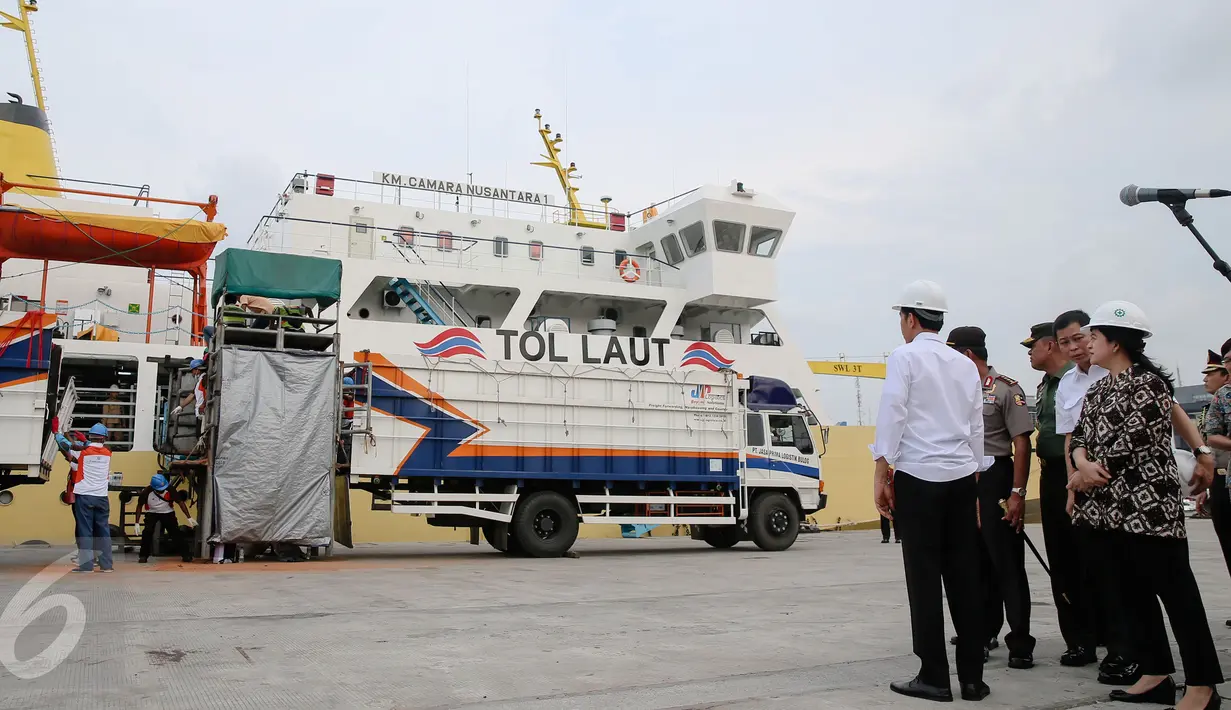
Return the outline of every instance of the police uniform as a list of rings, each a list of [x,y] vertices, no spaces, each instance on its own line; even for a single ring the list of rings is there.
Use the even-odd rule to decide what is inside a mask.
[[[1207,502],[1214,528],[1221,544],[1222,552],[1229,571],[1231,573],[1231,499],[1226,485],[1228,464],[1231,453],[1215,448],[1215,479],[1209,490]],[[1231,385],[1225,385],[1215,392],[1210,402],[1205,405],[1198,416],[1197,425],[1204,438],[1214,435],[1231,436]],[[1222,363],[1222,357],[1212,350],[1207,352],[1207,366],[1202,370],[1202,374],[1219,373],[1226,374],[1227,370]]]
[[[983,567],[985,614],[988,639],[997,638],[1006,616],[1011,630],[1005,639],[1012,667],[1029,667],[1032,663],[1035,640],[1029,631],[1030,604],[1029,585],[1025,570],[1024,537],[1005,520],[1001,503],[1014,495],[1024,496],[1024,489],[1014,489],[1013,439],[1031,433],[1034,427],[1021,385],[989,367],[982,383],[984,434],[984,457],[978,479],[980,526],[987,562]],[[986,354],[986,335],[978,327],[959,327],[950,332],[947,344],[959,351],[974,350],[979,354]]]

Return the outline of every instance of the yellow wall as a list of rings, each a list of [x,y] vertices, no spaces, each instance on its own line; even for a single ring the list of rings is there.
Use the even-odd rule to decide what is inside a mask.
[[[875,436],[875,428],[870,426],[856,427],[830,427],[828,447],[822,461],[822,472],[828,497],[828,507],[809,518],[823,526],[840,524],[867,527],[879,525],[879,517],[872,499],[874,464],[869,448]],[[1037,508],[1039,467],[1037,458],[1032,456],[1032,469],[1027,490],[1027,513],[1029,519]]]
[[[822,467],[828,501],[828,508],[808,517],[822,526],[838,524],[874,527],[879,519],[872,501],[872,476],[874,468],[868,446],[874,439],[874,427],[832,427]],[[0,545],[13,545],[29,540],[41,540],[54,544],[71,544],[73,524],[70,509],[57,500],[67,473],[66,462],[58,458],[49,483],[42,485],[25,485],[14,488],[14,503],[0,509]],[[371,494],[353,490],[351,496],[353,539],[357,542],[462,541],[469,540],[469,529],[436,528],[428,525],[424,517],[370,510]],[[113,456],[113,470],[124,472],[124,484],[130,486],[145,485],[157,468],[156,457],[148,453],[121,453]],[[621,529],[616,525],[582,525],[582,537],[618,537]],[[1037,500],[1038,460],[1034,458],[1028,497],[1032,501]],[[654,529],[653,536],[669,536],[677,532],[670,526]],[[118,522],[118,500],[112,494],[112,522]],[[1030,504],[1027,511],[1036,511],[1037,505]]]
[[[15,497],[11,504],[0,508],[0,545],[8,546],[32,540],[39,540],[53,544],[72,544],[74,523],[70,507],[60,502],[59,495],[65,488],[67,477],[67,462],[58,455],[49,480],[41,485],[21,485],[11,489]],[[127,486],[145,485],[158,469],[156,456],[148,452],[115,452],[112,458],[112,471],[124,473],[123,484]],[[118,525],[119,517],[118,493],[111,493],[111,522]]]

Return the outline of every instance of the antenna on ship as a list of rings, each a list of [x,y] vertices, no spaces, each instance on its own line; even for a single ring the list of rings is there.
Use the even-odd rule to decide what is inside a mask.
[[[22,32],[25,41],[36,106],[41,115],[35,123],[25,125],[34,125],[39,129],[45,130],[50,144],[52,163],[56,171],[54,175],[46,175],[47,170],[39,170],[38,174],[44,175],[46,180],[54,180],[58,173],[58,158],[56,154],[54,137],[51,130],[50,121],[46,114],[46,106],[44,88],[39,67],[39,54],[33,35],[29,14],[38,10],[37,0],[18,0],[19,17],[0,11],[0,16],[4,21],[0,22],[0,26]],[[21,104],[20,99],[16,103]]]
[[[586,212],[576,195],[579,189],[571,185],[572,178],[580,179],[581,175],[573,175],[577,169],[575,163],[570,163],[566,169],[561,162],[559,145],[563,143],[562,135],[558,132],[552,138],[550,124],[543,124],[540,110],[536,108],[534,116],[539,125],[538,131],[544,143],[547,153],[541,156],[546,162],[533,162],[532,165],[551,168],[555,171],[563,189],[569,206],[569,225],[599,229],[608,229],[608,223],[587,219]]]

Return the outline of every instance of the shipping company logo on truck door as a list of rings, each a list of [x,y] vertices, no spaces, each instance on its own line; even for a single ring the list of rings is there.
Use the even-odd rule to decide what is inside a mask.
[[[415,343],[420,353],[425,356],[448,358],[461,355],[469,355],[482,359],[486,359],[481,343],[475,335],[465,328],[455,327],[443,331],[425,343]]]
[[[682,367],[693,365],[700,366],[715,372],[725,369],[729,369],[734,364],[734,360],[725,358],[712,346],[707,343],[695,342],[686,348],[683,354],[680,365]]]

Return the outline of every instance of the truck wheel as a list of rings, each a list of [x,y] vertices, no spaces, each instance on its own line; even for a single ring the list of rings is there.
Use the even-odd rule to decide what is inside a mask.
[[[552,491],[539,491],[521,497],[517,503],[511,523],[510,550],[515,543],[530,557],[560,557],[571,548],[577,537],[579,529],[578,513],[574,504],[562,494]]]
[[[800,518],[799,511],[786,494],[776,492],[759,494],[751,504],[748,522],[748,529],[755,544],[764,551],[782,551],[792,546],[799,534]]]
[[[730,548],[743,540],[744,531],[740,525],[725,525],[721,526],[707,525],[702,529],[702,538],[706,543],[715,548],[722,549]]]

